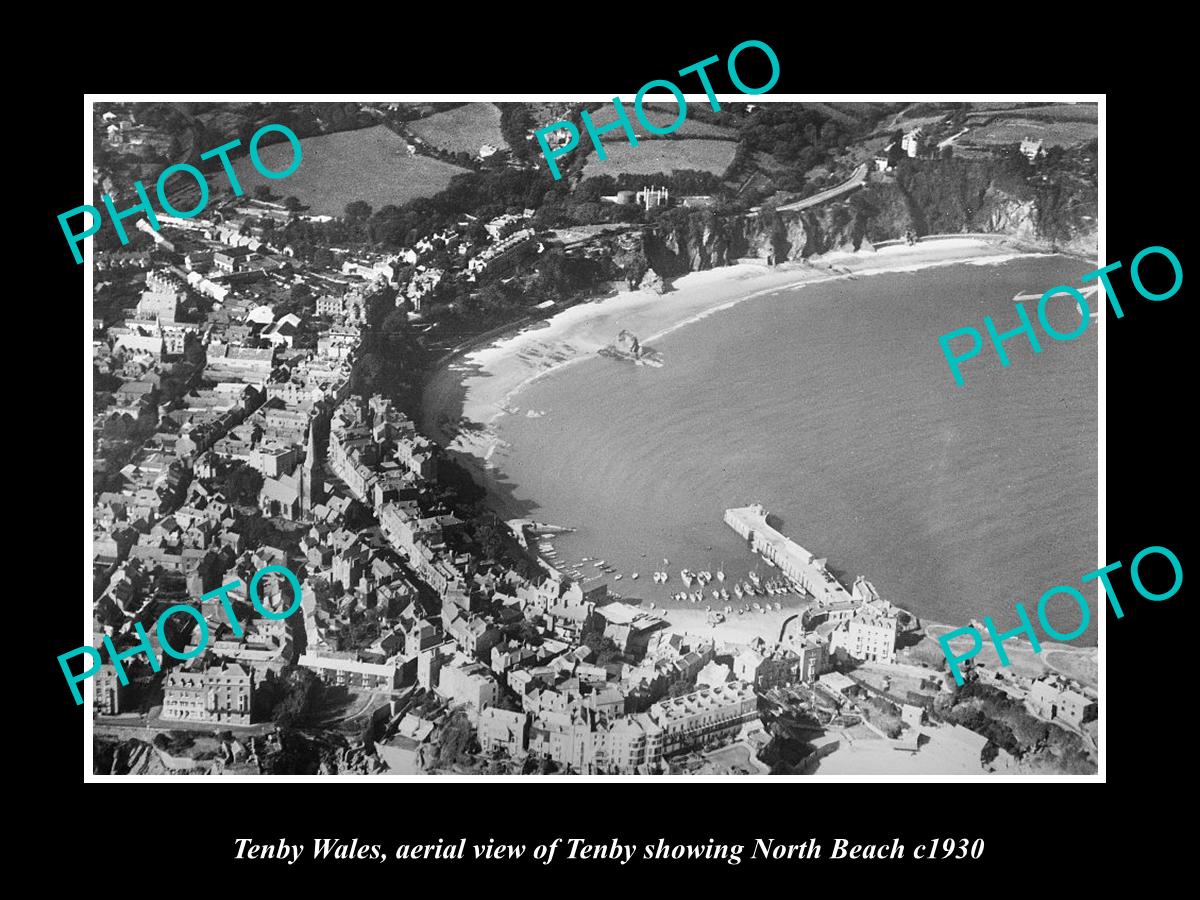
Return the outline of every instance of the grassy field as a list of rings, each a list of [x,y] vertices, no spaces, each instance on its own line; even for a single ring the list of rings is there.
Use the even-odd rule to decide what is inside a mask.
[[[302,163],[294,173],[283,179],[266,179],[255,170],[247,156],[234,163],[239,179],[248,194],[258,185],[266,183],[277,196],[295,195],[314,214],[341,215],[346,205],[354,200],[364,200],[376,210],[389,203],[398,205],[415,198],[431,196],[445,188],[453,176],[467,170],[425,157],[408,155],[402,138],[382,126],[302,139]],[[262,148],[261,157],[265,168],[283,170],[291,160],[291,147],[286,141]]]
[[[1019,114],[1037,117],[1051,117],[1057,120],[1072,120],[1096,122],[1098,117],[1098,108],[1096,103],[1034,105],[1017,103],[1004,104],[1000,103],[992,104],[972,104],[972,108],[984,111],[1002,111],[1013,114]]]
[[[733,142],[707,139],[670,140],[639,143],[636,148],[624,142],[605,146],[607,160],[600,161],[594,151],[589,155],[584,171],[585,177],[604,175],[668,173],[673,170],[709,171],[720,177],[732,162],[737,145]]]
[[[1068,147],[1087,142],[1097,137],[1097,127],[1095,123],[1086,121],[1046,122],[1029,119],[1005,117],[987,126],[969,131],[963,138],[971,144],[1009,144],[1018,142],[1027,137],[1034,140],[1043,139],[1047,147],[1056,145]]]
[[[735,130],[699,121],[688,114],[679,128],[668,136],[656,135],[647,131],[636,114],[632,100],[626,100],[624,106],[638,139],[668,138],[722,138],[736,140]],[[643,112],[652,125],[661,128],[670,127],[678,116],[678,110],[674,103],[664,104],[645,103]],[[616,108],[610,103],[592,111],[591,118],[598,128],[617,120]],[[616,129],[601,136],[604,143],[627,141],[627,136],[624,129]],[[590,138],[584,133],[583,138],[586,144],[590,144]]]
[[[408,123],[409,130],[427,143],[450,152],[467,152],[474,155],[478,153],[481,146],[486,143],[501,149],[508,147],[500,130],[500,110],[495,104],[481,103],[468,103],[461,107]]]

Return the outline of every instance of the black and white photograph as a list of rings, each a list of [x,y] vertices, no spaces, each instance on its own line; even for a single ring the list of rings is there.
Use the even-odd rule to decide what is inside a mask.
[[[748,41],[701,82],[694,71],[615,97],[401,95],[391,98],[105,94],[86,97],[90,199],[59,217],[63,260],[82,270],[90,312],[90,530],[87,634],[61,636],[62,694],[85,710],[86,780],[173,780],[214,775],[240,780],[813,780],[1104,780],[1103,632],[1108,608],[1171,597],[1180,559],[1147,529],[1143,554],[1125,558],[1120,603],[1110,591],[1104,551],[1101,329],[1138,304],[1168,306],[1182,278],[1177,248],[1152,244],[1114,269],[1104,254],[1105,95],[794,95],[771,91],[779,60],[766,42]]]

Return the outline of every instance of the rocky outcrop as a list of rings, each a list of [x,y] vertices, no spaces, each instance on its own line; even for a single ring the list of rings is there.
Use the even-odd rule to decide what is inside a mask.
[[[665,284],[663,279],[653,268],[649,268],[641,280],[638,286],[640,290],[651,290],[661,295],[665,290]]]
[[[795,213],[767,209],[751,214],[720,215],[709,209],[674,209],[640,231],[624,235],[613,260],[623,271],[631,287],[637,287],[650,268],[664,279],[735,263],[740,259],[759,259],[772,265],[837,250],[872,249],[877,242],[900,238],[910,231],[916,235],[966,232],[1003,234],[1019,241],[1081,252],[1095,251],[1095,201],[1082,188],[1073,192],[1046,190],[1004,178],[991,164],[966,163],[940,168],[931,165],[914,176],[877,181],[842,199]]]
[[[635,358],[640,357],[640,345],[636,336],[627,330],[622,330],[617,337],[616,348],[621,352],[626,353]]]

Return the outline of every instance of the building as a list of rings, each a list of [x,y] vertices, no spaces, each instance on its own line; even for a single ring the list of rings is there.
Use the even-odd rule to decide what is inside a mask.
[[[644,206],[648,210],[661,206],[665,206],[669,205],[669,193],[667,188],[650,187],[652,188],[643,187],[643,189],[636,194],[636,202]]]
[[[94,677],[94,708],[96,713],[100,715],[116,715],[122,712],[122,702],[126,688],[121,683],[112,664],[105,662]]]
[[[169,271],[160,270],[147,273],[145,280],[146,288],[138,302],[136,310],[139,318],[149,320],[157,320],[164,323],[174,323],[178,314],[187,304],[189,293],[186,283]]]
[[[1029,711],[1045,719],[1064,722],[1077,729],[1082,727],[1084,723],[1097,717],[1098,706],[1096,700],[1079,691],[1070,683],[1058,677],[1044,677],[1034,682],[1025,699],[1025,704]]]
[[[482,711],[479,716],[478,729],[478,740],[483,753],[490,753],[498,749],[504,750],[512,759],[524,754],[528,745],[530,725],[530,716],[526,713],[500,709],[493,706]]]
[[[449,666],[441,669],[436,687],[437,692],[457,704],[470,704],[480,711],[495,704],[498,696],[498,686],[490,670],[477,661],[464,665]]]
[[[895,645],[897,630],[897,618],[868,608],[861,608],[853,618],[836,626],[829,635],[829,647],[831,653],[841,649],[856,660],[891,663],[895,662]]]
[[[389,772],[400,775],[418,775],[422,772],[421,757],[422,749],[428,742],[435,729],[434,723],[408,712],[397,726],[395,733],[386,739],[375,743],[376,752],[380,760],[386,764]]]
[[[398,669],[394,663],[369,663],[353,658],[343,658],[306,653],[300,656],[297,664],[312,669],[326,684],[343,685],[353,688],[371,690],[394,690],[398,683]]]
[[[911,158],[915,158],[919,153],[922,134],[922,129],[918,127],[904,134],[901,141],[901,148],[904,153]]]
[[[248,258],[252,255],[252,251],[246,246],[224,248],[215,252],[213,256],[213,265],[219,271],[231,274],[245,268]]]
[[[693,748],[718,743],[740,731],[744,724],[758,719],[758,697],[752,684],[736,681],[708,688],[683,696],[661,701],[652,705],[647,713],[663,733],[662,752],[663,756]]]
[[[1045,155],[1043,140],[1033,141],[1026,137],[1022,140],[1019,149],[1020,153],[1025,156],[1031,161],[1035,161],[1041,156]]]
[[[251,723],[254,686],[254,674],[236,663],[223,663],[205,668],[199,664],[171,670],[166,677],[161,718],[209,722],[217,722],[242,725]]]

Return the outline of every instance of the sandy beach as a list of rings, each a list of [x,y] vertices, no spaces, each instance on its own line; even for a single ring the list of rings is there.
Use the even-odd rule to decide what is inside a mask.
[[[519,406],[519,392],[531,382],[557,369],[591,357],[616,341],[621,330],[631,331],[646,348],[652,349],[656,339],[731,306],[802,284],[890,273],[915,271],[936,266],[969,263],[991,265],[1023,256],[1047,255],[1024,251],[999,238],[964,237],[932,239],[912,246],[897,244],[870,251],[832,253],[774,267],[742,264],[688,274],[675,280],[667,294],[659,295],[651,291],[632,291],[573,306],[546,320],[452,359],[430,382],[423,399],[425,429],[449,449],[476,458],[484,468],[491,468],[491,457],[501,442],[491,425],[503,414],[537,417],[540,411]]]

